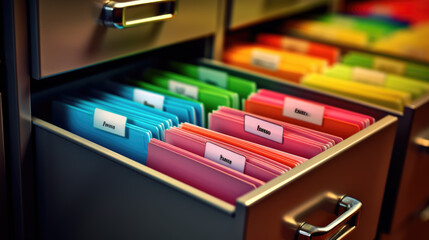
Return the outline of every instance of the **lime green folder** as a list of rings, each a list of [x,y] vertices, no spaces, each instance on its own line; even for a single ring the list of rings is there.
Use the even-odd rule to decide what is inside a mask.
[[[421,64],[411,63],[413,62],[402,61],[370,54],[357,52],[350,52],[344,56],[341,62],[352,66],[359,66],[367,68],[371,68],[381,70],[386,72],[393,73],[416,79],[420,79],[422,80],[429,81],[429,66]],[[381,62],[388,63],[386,64],[376,64]]]
[[[302,79],[301,84],[313,88],[334,93],[336,94],[361,100],[396,110],[403,111],[404,106],[411,101],[411,97],[409,93],[407,93],[395,90],[356,82],[348,81],[318,74],[310,74]]]
[[[199,80],[228,90],[237,93],[241,99],[247,99],[249,95],[255,92],[257,88],[255,83],[251,81],[245,79],[230,75],[223,71],[217,70],[203,66],[199,66],[185,63],[177,62],[170,62],[168,65],[170,69],[176,72]]]
[[[429,91],[429,84],[421,81],[393,74],[388,74],[378,71],[372,69],[357,67],[353,67],[343,64],[336,64],[331,68],[326,70],[324,74],[331,77],[347,80],[364,81],[369,83],[374,82],[372,78],[376,78],[381,76],[382,80],[381,86],[390,89],[392,89],[410,93],[413,100],[418,98]],[[360,73],[365,76],[355,76]]]

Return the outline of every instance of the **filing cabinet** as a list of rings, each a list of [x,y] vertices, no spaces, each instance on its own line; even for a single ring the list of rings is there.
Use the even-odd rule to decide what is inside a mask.
[[[245,73],[206,59],[205,64],[254,80],[259,86],[341,107],[374,116],[376,123],[321,154],[238,199],[235,205],[227,203],[133,161],[112,151],[53,125],[43,110],[43,103],[33,102],[32,132],[36,182],[37,237],[41,239],[132,239],[136,238],[165,239],[175,238],[182,239],[268,239],[293,238],[301,227],[332,225],[332,230],[325,234],[339,237],[347,235],[351,239],[375,239],[397,123],[391,112],[348,99],[329,95],[291,84],[284,83],[255,74]],[[31,74],[34,80],[45,78],[59,79],[70,71],[79,72],[81,68],[108,61],[116,62],[120,58],[189,40],[221,34],[215,31],[217,24],[216,15],[220,8],[219,1],[203,1],[183,0],[177,1],[174,18],[130,28],[121,29],[107,28],[99,24],[102,2],[93,5],[88,1],[71,2],[64,9],[64,1],[41,0],[30,2],[32,69]],[[56,95],[88,82],[101,81],[122,72],[125,76],[129,68],[118,67],[113,71],[108,69],[101,74],[77,77],[72,84],[63,84],[59,87],[40,91],[41,98]],[[326,4],[331,1],[284,1],[298,5],[283,8],[282,13],[299,11]],[[330,221],[317,222],[317,210],[336,216]],[[232,25],[237,27],[260,20],[251,17]],[[269,19],[281,13],[268,11],[262,19]],[[161,6],[148,10],[150,14],[162,12]],[[147,63],[141,62],[134,65],[138,70]],[[282,1],[266,1],[272,4],[284,4]],[[246,1],[251,5],[259,1]]]

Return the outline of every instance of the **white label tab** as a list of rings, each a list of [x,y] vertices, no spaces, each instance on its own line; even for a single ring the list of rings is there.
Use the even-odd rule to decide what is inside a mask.
[[[164,101],[165,97],[162,95],[139,89],[134,89],[133,94],[133,100],[138,103],[154,108],[161,110],[163,110]]]
[[[252,51],[251,64],[255,66],[274,71],[278,69],[280,62],[280,56],[266,53],[257,50],[253,50],[255,51]]]
[[[198,79],[206,83],[214,85],[225,89],[227,87],[228,75],[227,73],[205,67],[198,67]]]
[[[385,81],[387,76],[385,73],[379,71],[362,68],[358,67],[354,67],[352,71],[352,75],[351,77],[353,81],[362,82],[360,83],[365,83],[378,86],[384,86]]]
[[[244,172],[246,159],[244,156],[216,145],[210,142],[207,142],[205,146],[205,150],[204,157],[222,165],[243,173]]]
[[[104,131],[112,133],[120,136],[125,137],[125,131],[127,118],[124,116],[113,113],[97,108],[95,108],[94,115],[93,125],[94,127]]]
[[[194,99],[194,100],[198,100],[198,87],[191,85],[183,83],[173,80],[169,80],[169,85],[168,83],[169,90],[184,96]]]
[[[373,61],[373,68],[380,71],[391,73],[399,75],[403,75],[404,74],[406,69],[406,65],[404,62],[388,59],[380,57],[375,57]]]
[[[283,37],[281,41],[282,48],[288,50],[296,52],[305,53],[307,53],[309,48],[309,43],[305,41],[302,40],[285,37]]]
[[[284,130],[282,126],[248,115],[245,115],[244,118],[245,131],[253,134],[273,141],[282,144],[283,140]]]
[[[284,101],[283,112],[284,116],[300,120],[321,126],[323,124],[323,120],[324,112],[325,108],[322,106],[296,99],[286,97]]]

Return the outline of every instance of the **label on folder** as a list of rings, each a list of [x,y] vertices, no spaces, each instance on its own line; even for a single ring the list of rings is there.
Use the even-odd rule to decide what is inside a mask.
[[[286,97],[284,101],[283,112],[284,116],[300,120],[321,126],[323,123],[323,119],[325,107],[321,106],[315,104],[300,100]]]
[[[154,108],[161,110],[163,110],[164,101],[165,97],[162,95],[157,94],[146,91],[139,89],[134,89],[133,94],[133,100],[138,103]]]
[[[125,137],[125,131],[127,118],[124,116],[113,113],[97,108],[95,108],[93,125],[94,127],[104,131],[112,133],[120,136]]]
[[[352,75],[351,77],[353,81],[379,86],[384,86],[386,78],[387,77],[385,73],[379,71],[362,68],[358,67],[354,67],[352,71]]]
[[[187,97],[191,98],[195,100],[198,100],[198,87],[191,85],[183,83],[173,80],[169,80],[168,87],[170,91],[174,92]]]
[[[254,117],[248,115],[244,115],[244,125],[245,131],[253,134],[273,141],[278,143],[283,144],[283,140],[284,130],[282,126],[273,123]]]
[[[216,145],[210,142],[207,142],[205,146],[205,150],[204,157],[222,165],[243,173],[244,171],[246,159],[244,156]]]
[[[287,38],[282,38],[281,43],[282,48],[285,49],[289,50],[303,53],[307,53],[309,48],[309,43],[301,40],[293,39],[289,38],[285,37]]]
[[[254,50],[253,52],[252,50],[251,63],[252,65],[266,69],[271,70],[277,70],[279,66],[280,62],[280,57],[281,56],[277,55],[270,54],[256,50]]]
[[[406,65],[406,64],[402,62],[384,58],[379,57],[375,57],[373,61],[373,68],[380,71],[387,72],[399,75],[403,75],[405,73]]]
[[[202,81],[209,84],[217,86],[223,88],[227,88],[228,74],[224,72],[212,69],[205,67],[198,67],[198,78]]]

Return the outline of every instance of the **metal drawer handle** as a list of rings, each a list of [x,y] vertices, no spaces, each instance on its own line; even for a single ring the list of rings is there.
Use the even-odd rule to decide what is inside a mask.
[[[342,239],[357,227],[360,215],[360,211],[362,206],[361,202],[348,196],[338,197],[331,193],[329,193],[318,199],[316,199],[309,204],[307,204],[298,209],[299,213],[295,212],[284,216],[283,220],[286,226],[285,231],[289,235],[294,231],[295,239],[300,240],[309,239]],[[302,216],[311,212],[315,209],[322,207],[325,209],[329,208],[336,211],[337,213],[341,210],[345,210],[344,212],[328,225],[324,227],[318,227],[303,221],[298,221]],[[331,204],[332,208],[327,207],[327,204]]]
[[[414,139],[414,143],[421,149],[427,151],[425,152],[429,152],[429,129],[427,129],[422,132]]]
[[[169,19],[175,17],[176,7],[176,0],[133,0],[135,1],[124,2],[120,2],[110,1],[105,4],[102,11],[101,18],[102,21],[105,26],[112,27],[120,29],[134,26],[145,23],[159,21]]]

